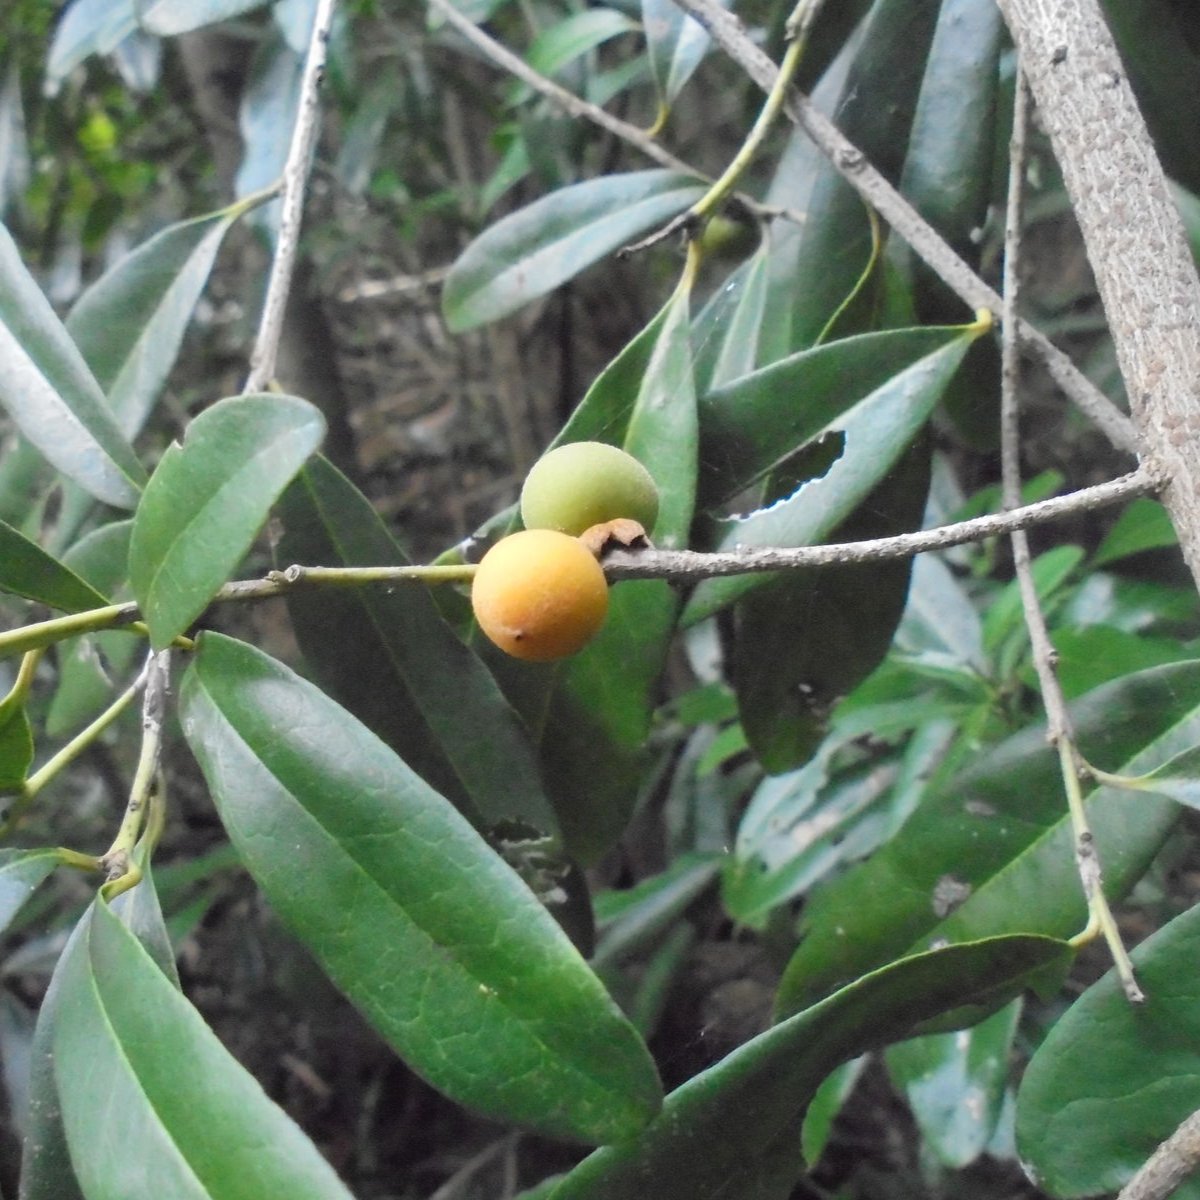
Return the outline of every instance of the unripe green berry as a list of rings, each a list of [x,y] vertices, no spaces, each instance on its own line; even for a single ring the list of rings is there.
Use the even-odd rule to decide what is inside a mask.
[[[562,445],[548,452],[530,470],[521,492],[521,515],[527,529],[553,529],[576,536],[592,526],[622,518],[638,521],[649,534],[657,517],[659,504],[658,490],[649,472],[637,459],[617,447],[597,442],[578,442]]]

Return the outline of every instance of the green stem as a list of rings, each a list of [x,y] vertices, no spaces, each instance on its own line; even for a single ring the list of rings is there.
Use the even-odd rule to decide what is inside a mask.
[[[137,617],[138,608],[135,602],[126,602],[50,619],[0,633],[0,660],[15,654],[39,650],[76,636],[118,628],[143,637],[148,637],[148,628]],[[171,644],[186,651],[193,648],[193,640],[180,636]]]
[[[0,702],[0,710],[11,706],[13,707],[23,705],[30,692],[36,672],[37,665],[42,655],[41,648],[24,653],[16,679],[9,693]]]
[[[801,61],[807,41],[806,31],[797,32],[789,44],[780,65],[778,73],[755,122],[742,145],[725,170],[705,194],[689,210],[689,216],[696,222],[706,221],[735,189],[738,181],[752,162],[781,111],[786,97]],[[800,0],[786,25],[790,32],[801,29],[801,16],[811,0]]]
[[[1135,978],[1134,969],[1103,891],[1094,837],[1087,819],[1074,747],[1068,736],[1059,736],[1058,749],[1062,776],[1067,798],[1079,869],[1088,905],[1089,919],[1086,928],[1069,941],[1071,945],[1078,946],[1091,941],[1098,935],[1103,935],[1113,959],[1117,973],[1126,996],[1131,1002],[1141,1002],[1145,998]]]
[[[57,847],[57,854],[61,865],[90,872],[101,871],[103,867],[101,860],[94,855],[90,855],[64,847]]]

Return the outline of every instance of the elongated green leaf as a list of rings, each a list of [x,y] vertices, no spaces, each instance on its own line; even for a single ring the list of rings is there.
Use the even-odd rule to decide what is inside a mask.
[[[1154,770],[1142,775],[1132,776],[1121,776],[1119,784],[1114,780],[1114,786],[1131,790],[1152,792],[1172,799],[1193,808],[1200,808],[1200,746],[1194,746],[1173,757]]]
[[[713,346],[710,351],[697,346],[696,352],[697,388],[706,405],[720,408],[720,402],[709,395],[712,389],[721,388],[751,373],[757,361],[758,342],[766,302],[770,240],[769,236],[764,238],[760,248],[749,262],[745,273],[739,277],[734,290],[736,298],[731,310],[712,336]],[[711,361],[711,373],[701,374],[701,359]],[[701,409],[701,432],[707,441],[705,411]],[[702,463],[702,479],[708,465]]]
[[[412,1067],[456,1100],[490,1114],[554,1134],[593,1142],[628,1137],[642,1127],[659,1105],[658,1083],[648,1052],[559,928],[526,887],[455,810],[368,731],[318,690],[260,652],[229,639],[207,633],[181,687],[181,720],[235,846],[280,916],[310,948],[330,975]]]
[[[882,968],[757,1037],[669,1095],[660,1116],[635,1140],[597,1151],[566,1176],[551,1194],[554,1200],[678,1200],[783,1200],[803,1168],[799,1142],[804,1108],[831,1069],[866,1050],[904,1037],[921,1021],[1015,984],[1032,970],[1069,960],[1070,948],[1049,938],[1015,937],[944,948]]]
[[[149,32],[161,36],[179,35],[241,14],[263,6],[266,0],[134,0],[139,25]]]
[[[1092,565],[1098,567],[1146,550],[1175,546],[1178,540],[1169,517],[1161,503],[1147,497],[1139,497],[1131,502],[1111,528],[1093,557]]]
[[[14,59],[10,63],[0,90],[0,220],[12,202],[24,192],[32,172],[25,129],[26,123],[22,100],[18,62]]]
[[[30,1055],[29,1102],[26,1118],[19,1196],[20,1200],[83,1200],[69,1156],[55,1076],[54,1039],[58,1022],[63,966],[73,957],[85,923],[80,922],[70,936],[40,1007]],[[135,851],[135,859],[144,870],[143,880],[130,892],[124,894],[113,904],[113,910],[142,942],[167,979],[178,987],[174,958],[163,923],[150,865],[140,845]]]
[[[557,840],[557,821],[544,792],[530,739],[477,655],[460,641],[440,614],[427,588],[404,584],[396,589],[357,589],[319,595],[293,591],[287,601],[300,645],[328,690],[442,794],[456,803],[482,832],[517,821]],[[308,464],[280,499],[279,516],[284,530],[275,552],[281,567],[294,562],[340,566],[403,565],[407,560],[366,498],[327,461],[318,457]]]
[[[899,179],[927,56],[940,6],[939,0],[880,0],[873,8],[862,42],[849,67],[836,115],[839,127],[880,171],[893,180]],[[806,207],[807,218],[800,241],[798,261],[792,279],[803,279],[805,284],[777,297],[790,316],[789,349],[794,351],[812,345],[840,305],[853,292],[871,253],[871,230],[861,198],[828,162],[822,161]],[[896,47],[904,46],[904,53],[897,56]]]
[[[0,401],[21,431],[54,466],[102,501],[118,507],[132,508],[146,474],[107,408],[100,388],[51,306],[23,264],[10,234],[0,225]]]
[[[905,607],[912,564],[909,560],[788,572],[745,596],[736,608],[732,669],[741,722],[754,754],[769,773],[790,770],[806,762],[823,737],[832,706],[867,677],[885,656]],[[930,474],[929,439],[921,438],[864,500],[858,510],[831,535],[836,542],[897,535],[920,525],[926,506]]]
[[[78,728],[106,707],[142,643],[128,632],[110,631],[87,637],[80,637],[59,648],[59,681],[46,718],[46,733],[56,737]],[[79,541],[64,555],[64,563],[92,587],[115,602],[125,599],[129,541],[132,529],[131,520],[111,523],[94,530]]]
[[[137,436],[156,401],[176,358],[193,309],[202,292],[223,237],[243,208],[237,205],[219,212],[169,226],[125,256],[81,295],[66,319],[66,326],[107,395],[109,406],[126,437]]]
[[[614,37],[638,29],[638,24],[619,10],[595,6],[571,15],[549,27],[536,38],[528,53],[529,64],[543,75],[552,76],[577,58]]]
[[[52,848],[30,850],[18,849],[0,850],[0,931],[7,927],[17,912],[36,888],[60,863],[59,851]]]
[[[32,730],[24,703],[16,697],[6,697],[0,704],[0,821],[7,820],[8,803],[4,797],[21,790],[34,756],[34,746]]]
[[[89,585],[69,568],[6,523],[0,521],[0,590],[32,600],[66,612],[77,612],[103,606],[109,603],[108,599]]]
[[[46,68],[46,87],[53,94],[67,75],[93,53],[107,54],[136,29],[137,21],[133,0],[74,0],[64,11],[58,25],[49,51]]]
[[[819,542],[851,514],[895,464],[921,430],[977,331],[969,330],[885,382],[849,409],[826,423],[813,444],[840,447],[835,461],[823,475],[801,484],[793,494],[755,513],[718,522],[714,539],[718,548],[809,545]],[[685,608],[682,621],[686,626],[709,616],[763,583],[763,575],[707,580],[696,589]]]
[[[1058,761],[1039,726],[1026,729],[996,747],[933,796],[927,798],[887,846],[825,890],[813,894],[805,915],[806,934],[785,972],[777,1001],[780,1012],[796,1011],[860,973],[939,937],[953,940],[1016,930],[1071,935],[1083,926],[1085,907],[1075,867]],[[1125,773],[1148,769],[1200,740],[1200,661],[1154,668],[1098,688],[1070,706],[1082,753]],[[1119,895],[1134,884],[1174,823],[1177,811],[1170,800],[1097,789],[1086,800],[1107,888]]]
[[[276,498],[319,443],[325,427],[318,409],[298,398],[269,393],[228,398],[201,413],[188,427],[183,443],[170,446],[160,460],[135,516],[129,551],[130,582],[156,648],[165,647],[196,618],[243,558]]]
[[[926,1143],[942,1163],[951,1168],[966,1167],[983,1153],[994,1133],[1004,1100],[1009,1071],[1009,1060],[1021,1006],[1016,1001],[969,1030],[928,1035],[889,1048],[885,1058],[893,1082],[905,1093]]]
[[[551,703],[541,750],[569,851],[583,862],[591,862],[612,846],[632,813],[659,676],[662,672],[679,605],[675,591],[663,580],[625,582],[613,588],[606,626],[590,645],[563,665]],[[659,515],[653,532],[656,545],[679,548],[687,544],[694,506],[697,470],[697,420],[689,336],[690,316],[687,290],[681,289],[668,301],[649,357],[622,437],[624,448],[644,463],[653,476],[660,492]],[[603,412],[618,408],[623,401],[611,396],[610,387],[625,376],[624,365],[591,390],[583,405]]]
[[[314,1200],[347,1200],[349,1195],[315,1147],[224,1048],[132,934],[101,901],[84,916],[80,935],[64,958],[53,1043],[56,1080],[71,1159],[87,1200],[124,1200],[147,1191],[184,1200],[257,1200],[270,1194]]]
[[[1024,1074],[1017,1101],[1017,1144],[1022,1161],[1039,1187],[1055,1196],[1078,1197],[1118,1191],[1186,1117],[1200,1107],[1200,1009],[1194,965],[1200,949],[1200,906],[1195,906],[1165,926],[1132,952],[1136,972],[1147,998],[1143,1005],[1130,1006],[1113,970],[1084,993],[1050,1031]],[[1200,1182],[1194,1178],[1170,1194],[1177,1200],[1193,1200],[1200,1195]]]
[[[501,220],[472,242],[452,267],[443,291],[443,308],[449,328],[458,332],[501,318],[579,274],[583,269],[629,242],[658,223],[667,221],[699,197],[704,190],[691,177],[660,169],[597,178],[564,188]]]
[[[660,111],[669,110],[676,97],[701,63],[711,44],[711,37],[699,22],[669,0],[642,0],[642,22],[645,32],[651,69],[659,95]],[[728,0],[723,0],[723,6],[727,6]]]

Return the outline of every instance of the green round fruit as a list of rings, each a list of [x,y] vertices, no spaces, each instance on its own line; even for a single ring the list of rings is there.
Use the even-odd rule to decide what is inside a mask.
[[[526,478],[521,495],[522,518],[526,529],[551,529],[577,536],[593,525],[624,518],[639,522],[648,533],[652,530],[659,508],[658,490],[651,475],[639,461],[619,448],[599,442],[578,442],[563,445],[551,450],[534,465]]]

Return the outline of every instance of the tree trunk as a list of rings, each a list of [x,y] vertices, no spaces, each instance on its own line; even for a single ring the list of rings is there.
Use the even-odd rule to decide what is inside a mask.
[[[1164,481],[1163,496],[1189,566],[1200,587],[1200,285],[1182,223],[1097,0],[997,0],[1012,32],[1076,213],[1109,322],[1146,465]]]

